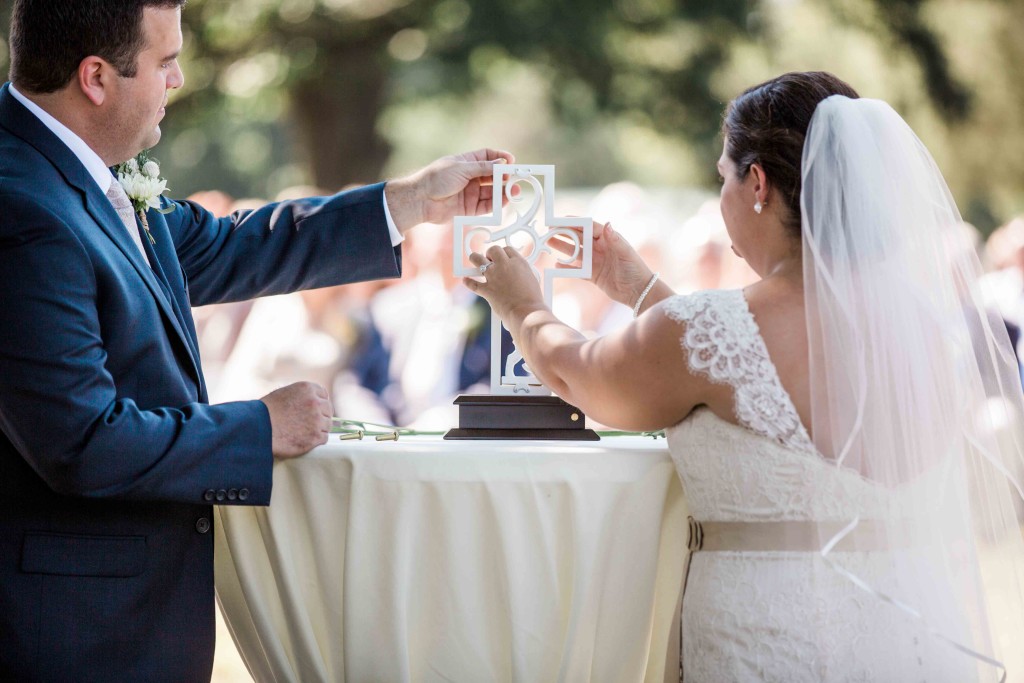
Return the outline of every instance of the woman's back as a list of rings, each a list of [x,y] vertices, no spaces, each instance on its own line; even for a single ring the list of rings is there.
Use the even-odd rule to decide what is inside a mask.
[[[800,314],[798,298],[788,306],[761,307],[760,320],[741,291],[711,291],[673,298],[662,304],[666,316],[678,325],[681,352],[689,371],[731,391],[732,405],[724,418],[702,406],[668,432],[669,445],[695,520],[691,526],[691,559],[683,602],[683,663],[686,681],[859,681],[896,680],[969,681],[978,678],[971,662],[929,636],[924,624],[861,588],[847,577],[853,574],[876,590],[908,597],[915,589],[900,584],[901,572],[893,572],[890,550],[868,520],[851,537],[856,543],[838,544],[826,559],[820,551],[830,534],[839,534],[851,519],[880,520],[912,510],[917,502],[913,489],[890,490],[821,458],[810,441],[758,328],[771,328],[777,357],[789,365],[795,383],[808,364],[796,342],[787,345],[788,321]],[[774,295],[777,302],[780,293],[761,290],[747,296]]]
[[[676,298],[612,231],[594,229],[593,280],[611,297],[641,313],[635,324],[600,339],[586,339],[560,323],[538,299],[536,277],[515,250],[489,249],[486,284],[467,283],[490,300],[536,375],[558,394],[603,424],[632,430],[668,428],[670,447],[694,513],[691,571],[683,604],[688,680],[975,680],[979,666],[997,678],[1003,669],[991,635],[1007,631],[988,619],[980,549],[996,540],[1006,543],[1006,575],[1023,576],[1024,545],[1009,492],[1024,496],[1024,486],[1015,475],[1024,462],[1024,441],[1016,429],[1002,440],[995,429],[1024,410],[1017,368],[1004,330],[976,302],[977,259],[955,240],[960,216],[933,159],[903,120],[884,102],[858,99],[850,87],[827,73],[790,73],[751,88],[731,102],[723,120],[724,151],[718,162],[722,215],[734,250],[764,280],[742,292],[704,292]],[[1011,601],[1020,619],[1020,593]]]
[[[810,393],[808,381],[809,364],[802,285],[783,278],[768,278],[745,288],[742,293],[748,311],[742,317],[751,317],[784,391],[788,396],[802,425],[810,434]],[[703,385],[698,394],[698,405],[705,406],[721,419],[734,424],[741,424],[735,412],[735,389],[724,385],[712,383]],[[666,325],[663,334],[678,336],[676,329]],[[686,372],[685,364],[680,367],[680,372]]]

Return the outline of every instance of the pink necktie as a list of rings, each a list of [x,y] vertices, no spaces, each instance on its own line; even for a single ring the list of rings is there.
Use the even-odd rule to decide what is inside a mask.
[[[114,178],[106,194],[122,221],[129,234],[137,246],[147,264],[151,265],[144,247],[142,241],[132,204],[124,189],[118,181]]]

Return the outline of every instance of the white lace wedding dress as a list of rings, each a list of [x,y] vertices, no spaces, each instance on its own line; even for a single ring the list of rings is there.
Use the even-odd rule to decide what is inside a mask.
[[[792,683],[818,681],[945,681],[961,683],[978,679],[974,662],[929,634],[921,622],[862,588],[828,565],[819,552],[777,551],[697,551],[692,554],[682,610],[683,666],[685,683],[762,681]],[[700,292],[667,300],[665,314],[684,325],[681,343],[690,371],[734,388],[736,425],[722,420],[706,408],[698,408],[680,424],[668,430],[668,442],[694,518],[702,522],[848,521],[854,517],[871,520],[874,511],[900,502],[851,470],[836,468],[817,453],[780,381],[741,290]],[[887,552],[836,552],[828,557],[875,588],[905,596],[914,587],[900,586]]]

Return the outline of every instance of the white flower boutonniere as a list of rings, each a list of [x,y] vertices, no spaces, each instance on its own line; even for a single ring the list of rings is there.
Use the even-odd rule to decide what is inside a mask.
[[[160,197],[167,189],[167,181],[159,177],[160,169],[156,160],[149,157],[148,150],[144,150],[135,157],[117,165],[115,169],[118,182],[125,191],[141,221],[146,234],[152,244],[156,243],[149,229],[146,213],[150,208],[160,210]],[[174,209],[168,209],[160,212],[167,213]]]

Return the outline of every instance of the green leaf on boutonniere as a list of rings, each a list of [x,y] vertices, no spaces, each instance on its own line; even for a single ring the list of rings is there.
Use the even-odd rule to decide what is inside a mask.
[[[172,212],[174,207],[162,208],[160,200],[161,195],[167,190],[167,181],[160,177],[160,170],[158,162],[150,156],[148,150],[144,150],[135,157],[115,166],[115,171],[117,179],[132,203],[133,208],[142,218],[144,226],[151,242],[156,243],[149,233],[148,224],[144,216],[146,211],[153,209],[165,214]]]

